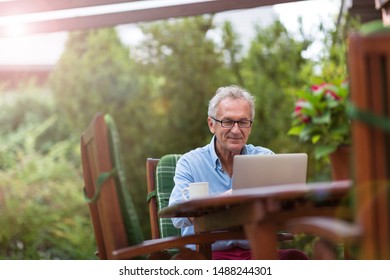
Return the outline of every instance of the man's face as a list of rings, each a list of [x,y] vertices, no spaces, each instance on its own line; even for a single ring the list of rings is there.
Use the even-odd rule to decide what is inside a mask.
[[[217,151],[221,153],[228,153],[239,154],[241,150],[247,142],[248,139],[251,132],[251,127],[247,128],[240,128],[236,122],[232,128],[226,128],[222,127],[220,122],[214,122],[212,118],[208,117],[208,123],[210,131],[215,134],[217,139],[216,146]],[[251,108],[249,103],[244,99],[237,99],[227,98],[220,102],[217,108],[216,119],[223,121],[224,120],[231,120],[235,121],[246,120],[251,120]]]

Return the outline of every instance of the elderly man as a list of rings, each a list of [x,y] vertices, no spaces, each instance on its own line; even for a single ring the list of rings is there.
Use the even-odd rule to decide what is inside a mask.
[[[209,190],[210,195],[219,195],[231,192],[232,184],[233,161],[234,155],[243,154],[272,154],[272,151],[263,147],[247,144],[255,114],[255,98],[247,91],[237,86],[220,87],[209,103],[207,120],[210,131],[214,135],[208,145],[193,150],[183,155],[179,160],[177,164],[174,178],[175,186],[171,194],[169,204],[171,205],[179,203],[186,199],[183,190],[187,187],[189,183],[198,182],[208,182],[210,187]],[[215,242],[212,246],[212,253],[213,259],[251,259],[251,252],[247,240],[226,240]],[[190,218],[173,218],[172,220],[175,227],[180,228],[183,236],[193,234],[194,229]],[[279,250],[279,259],[308,259],[303,253],[295,249]]]

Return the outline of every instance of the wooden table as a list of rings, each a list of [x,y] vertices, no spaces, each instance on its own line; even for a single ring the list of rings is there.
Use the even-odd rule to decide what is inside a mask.
[[[342,181],[287,185],[269,186],[233,191],[231,195],[214,196],[201,199],[194,199],[162,209],[159,213],[160,217],[170,218],[175,217],[194,217],[195,232],[201,232],[219,230],[226,230],[239,227],[243,228],[251,246],[254,259],[277,259],[277,232],[283,229],[285,222],[294,217],[323,215],[328,216],[334,216],[341,201],[345,198],[352,186],[351,180]]]

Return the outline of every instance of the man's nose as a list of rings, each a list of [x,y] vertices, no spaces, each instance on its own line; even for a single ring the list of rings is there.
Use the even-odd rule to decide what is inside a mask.
[[[231,131],[236,132],[240,132],[241,131],[237,122],[235,124],[234,122],[233,128],[232,126]]]

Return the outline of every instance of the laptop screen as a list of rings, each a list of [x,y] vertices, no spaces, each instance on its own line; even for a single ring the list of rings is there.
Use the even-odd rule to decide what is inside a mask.
[[[287,184],[306,183],[308,157],[306,153],[286,153],[284,154],[254,155],[238,155],[234,157],[233,165],[232,190],[239,189],[266,186]]]

